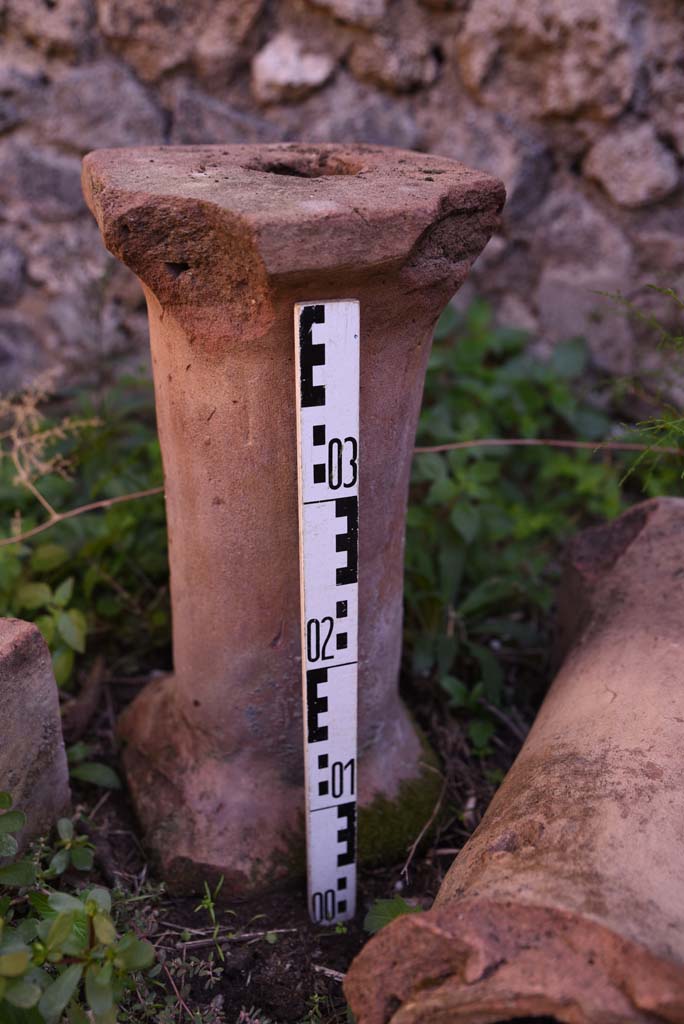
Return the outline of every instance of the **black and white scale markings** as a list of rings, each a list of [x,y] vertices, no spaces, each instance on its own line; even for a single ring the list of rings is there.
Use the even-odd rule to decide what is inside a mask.
[[[306,793],[308,899],[311,919],[319,924],[343,921],[354,916],[356,893],[358,539],[359,326],[359,304],[355,299],[296,304],[295,328],[302,633],[302,657]]]

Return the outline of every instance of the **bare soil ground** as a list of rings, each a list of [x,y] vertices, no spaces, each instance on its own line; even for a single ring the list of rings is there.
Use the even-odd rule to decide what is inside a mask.
[[[317,927],[308,920],[305,889],[301,885],[240,902],[216,902],[215,924],[197,899],[180,898],[166,892],[149,864],[132,807],[124,791],[105,791],[77,784],[75,795],[86,828],[96,848],[96,870],[104,883],[127,894],[123,907],[131,922],[154,942],[164,966],[158,980],[165,988],[164,997],[178,1004],[178,1021],[222,1021],[249,1024],[346,1023],[349,1019],[341,983],[345,970],[369,936],[363,927],[364,916],[375,900],[399,895],[422,908],[429,908],[454,857],[478,823],[496,787],[515,756],[526,731],[531,711],[505,713],[490,756],[483,759],[473,756],[462,727],[433,692],[404,686],[412,709],[440,758],[445,781],[435,823],[399,863],[360,871],[357,918],[338,928]],[[96,746],[96,757],[117,767],[114,728],[118,712],[135,694],[144,681],[105,681],[100,709],[88,726],[86,740]],[[212,937],[217,925],[217,941]]]

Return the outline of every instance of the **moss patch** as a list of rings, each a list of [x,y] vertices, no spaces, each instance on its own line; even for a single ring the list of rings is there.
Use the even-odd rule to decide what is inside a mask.
[[[402,782],[397,795],[392,799],[382,796],[377,796],[371,805],[358,807],[357,835],[358,845],[358,863],[365,866],[391,864],[405,857],[409,847],[414,842],[434,811],[442,785],[438,759],[420,730],[416,727],[421,742],[423,770],[417,777]],[[264,871],[265,865],[261,863],[256,866],[250,881],[255,891],[265,885],[282,882],[284,877],[292,881],[306,877],[306,846],[304,813],[299,819],[299,826],[283,836],[283,847],[287,852],[277,851],[270,866]]]
[[[420,775],[401,783],[397,796],[393,800],[380,795],[368,806],[360,807],[358,813],[358,862],[367,866],[390,863],[405,856],[409,847],[415,840],[433,813],[442,785],[437,758],[425,739],[421,736],[423,751],[422,761],[426,765]]]

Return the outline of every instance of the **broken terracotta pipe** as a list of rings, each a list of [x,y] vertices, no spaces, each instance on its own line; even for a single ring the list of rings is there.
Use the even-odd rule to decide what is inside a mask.
[[[13,618],[0,618],[0,790],[9,792],[15,808],[26,816],[26,822],[17,837],[21,851],[38,835],[46,835],[59,816],[68,812],[70,805],[69,773],[60,717],[59,691],[56,683],[49,649],[39,630],[33,623]]]
[[[535,1017],[573,1024],[648,1024],[684,1021],[684,570],[684,499],[659,499],[637,506],[609,525],[586,531],[573,544],[560,598],[560,633],[565,659],[524,746],[481,823],[448,872],[432,910],[398,919],[380,932],[360,953],[347,975],[345,990],[358,1024],[440,1024],[447,1021],[480,1024]]]
[[[364,849],[363,808],[381,807],[401,822],[405,784],[422,779],[433,789],[436,775],[425,772],[422,744],[397,694],[401,639],[404,524],[411,454],[433,326],[497,224],[504,193],[499,181],[449,160],[375,146],[294,145],[177,147],[97,151],[84,158],[83,187],[108,249],[138,274],[147,298],[159,431],[164,465],[170,551],[174,674],[146,687],[123,717],[124,759],[134,804],[165,877],[180,887],[196,888],[206,878],[224,874],[226,894],[260,889],[302,869],[304,812],[301,712],[293,306],[299,300],[359,299],[361,320],[360,673],[360,845]]]

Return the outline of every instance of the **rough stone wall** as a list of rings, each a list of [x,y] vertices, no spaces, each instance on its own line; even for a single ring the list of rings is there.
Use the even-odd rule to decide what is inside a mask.
[[[476,292],[491,297],[502,321],[533,330],[542,350],[564,336],[585,333],[598,364],[614,372],[632,371],[649,355],[628,321],[612,314],[597,289],[643,296],[645,282],[678,287],[684,266],[684,206],[680,181],[684,139],[684,14],[675,0],[281,0],[0,0],[0,386],[11,389],[43,367],[58,364],[90,381],[110,373],[146,351],[146,320],[140,290],[128,272],[106,254],[79,192],[79,157],[91,148],[143,144],[296,140],[355,140],[414,148],[461,159],[503,177],[509,193],[504,225],[479,262],[460,302]]]

